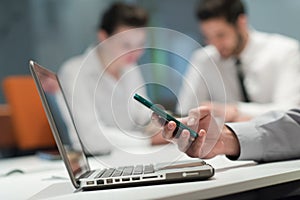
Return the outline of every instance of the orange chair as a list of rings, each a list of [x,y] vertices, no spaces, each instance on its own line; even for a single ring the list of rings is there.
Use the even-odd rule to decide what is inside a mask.
[[[4,94],[8,104],[11,110],[11,115],[14,131],[16,143],[17,148],[21,151],[32,151],[40,149],[51,149],[56,147],[54,139],[50,128],[40,99],[33,79],[29,76],[11,76],[4,79],[3,84]]]
[[[15,147],[15,142],[13,130],[13,126],[11,120],[11,112],[9,106],[4,104],[0,104],[0,125],[1,129],[0,134],[0,148],[1,150],[6,149],[14,149]]]

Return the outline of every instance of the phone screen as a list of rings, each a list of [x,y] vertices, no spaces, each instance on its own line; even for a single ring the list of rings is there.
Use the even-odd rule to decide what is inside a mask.
[[[182,123],[180,122],[172,116],[167,113],[159,107],[151,102],[147,100],[141,96],[137,94],[135,94],[134,97],[134,99],[138,101],[150,109],[162,118],[167,121],[174,121],[176,124],[177,125],[175,131],[173,132],[173,136],[177,138],[180,136],[181,132],[185,129],[189,131],[191,136],[191,137],[195,138],[198,137],[198,134],[193,130],[188,127]]]

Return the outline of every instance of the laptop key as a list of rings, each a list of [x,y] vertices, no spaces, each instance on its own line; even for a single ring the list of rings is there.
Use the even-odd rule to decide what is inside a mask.
[[[134,167],[132,166],[128,166],[130,167],[125,167],[123,171],[122,176],[127,176],[132,174],[133,170]]]
[[[154,167],[151,163],[150,165],[145,165],[144,168],[144,174],[154,173]]]
[[[133,175],[138,175],[143,173],[143,165],[138,165],[136,166],[135,167],[133,173]]]
[[[123,168],[119,169],[119,168],[115,170],[112,176],[112,177],[116,177],[121,176],[123,172]]]
[[[94,177],[97,178],[101,177],[104,172],[108,170],[107,169],[103,169]]]
[[[87,178],[92,174],[96,171],[95,170],[91,170],[91,171],[86,172],[79,177],[79,179],[83,178]]]
[[[115,170],[115,168],[111,168],[107,169],[102,175],[101,178],[104,178],[111,177],[111,176]]]

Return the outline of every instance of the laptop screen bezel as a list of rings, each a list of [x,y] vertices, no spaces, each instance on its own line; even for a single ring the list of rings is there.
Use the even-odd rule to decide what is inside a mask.
[[[78,177],[87,172],[90,171],[90,167],[85,153],[82,151],[84,166],[85,166],[80,173],[81,174],[74,174],[72,169],[71,164],[68,159],[66,150],[65,150],[57,127],[50,109],[49,104],[46,97],[40,80],[37,74],[38,73],[36,69],[41,70],[54,76],[57,81],[64,100],[66,104],[68,112],[72,121],[72,125],[73,125],[80,144],[81,149],[83,150],[83,146],[75,126],[73,118],[68,104],[66,100],[65,96],[58,78],[56,74],[45,68],[41,66],[33,61],[30,61],[29,67],[33,78],[37,87],[39,95],[42,101],[42,103],[51,129],[58,148],[66,167],[69,175],[71,179],[71,181],[75,188],[79,188],[80,186]]]

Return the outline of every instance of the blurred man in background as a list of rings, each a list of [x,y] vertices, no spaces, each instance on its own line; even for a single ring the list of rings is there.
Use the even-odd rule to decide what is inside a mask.
[[[84,54],[71,59],[64,64],[59,72],[59,77],[68,102],[69,102],[76,126],[84,144],[90,151],[95,152],[111,148],[112,143],[117,146],[124,146],[145,145],[151,142],[147,139],[137,139],[134,131],[140,131],[149,120],[150,116],[149,111],[141,105],[132,100],[132,95],[137,92],[146,97],[146,91],[144,85],[144,81],[139,68],[135,65],[137,61],[143,53],[143,48],[146,38],[146,31],[141,28],[147,26],[148,16],[145,10],[136,6],[122,3],[115,3],[106,10],[99,23],[97,36],[100,44],[92,49],[90,47]],[[125,132],[129,131],[133,135],[129,135]]]
[[[197,50],[192,57],[191,64],[186,75],[180,94],[177,112],[183,114],[187,114],[190,109],[202,105],[208,106],[216,116],[225,117],[225,121],[243,121],[271,110],[285,110],[300,105],[300,82],[298,78],[300,74],[300,64],[299,45],[296,40],[277,34],[271,34],[259,32],[249,27],[246,12],[243,3],[239,0],[201,0],[197,10],[197,15],[201,31],[208,45],[202,49]]]

